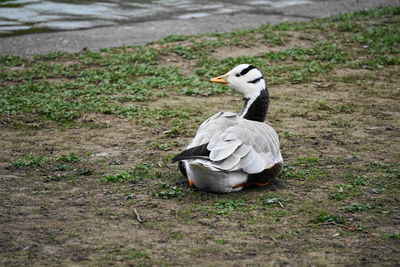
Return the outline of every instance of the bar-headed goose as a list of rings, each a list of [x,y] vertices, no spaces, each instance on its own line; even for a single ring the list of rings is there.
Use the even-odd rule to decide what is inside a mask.
[[[222,193],[238,191],[249,185],[263,186],[268,184],[271,179],[279,175],[283,167],[283,161],[280,151],[279,139],[273,128],[264,122],[269,104],[269,95],[261,72],[254,66],[247,64],[240,64],[227,73],[212,79],[209,81],[228,85],[228,86],[244,94],[244,105],[240,113],[224,112],[219,112],[208,119],[201,124],[194,138],[185,150],[173,158],[174,162],[179,161],[179,167],[181,171],[188,179],[189,185],[194,186],[201,190]]]

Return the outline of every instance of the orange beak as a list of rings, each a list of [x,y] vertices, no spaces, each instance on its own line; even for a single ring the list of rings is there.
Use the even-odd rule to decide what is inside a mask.
[[[224,84],[228,84],[229,82],[227,80],[228,76],[225,74],[226,75],[222,75],[214,78],[212,78],[208,81],[212,82]]]

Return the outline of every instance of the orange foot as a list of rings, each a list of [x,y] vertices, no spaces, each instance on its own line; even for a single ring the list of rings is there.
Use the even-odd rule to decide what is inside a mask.
[[[246,186],[246,183],[242,183],[244,184],[241,184],[233,186],[234,190],[235,189],[241,188]]]
[[[189,187],[195,188],[195,186],[192,180],[189,179],[188,182]]]

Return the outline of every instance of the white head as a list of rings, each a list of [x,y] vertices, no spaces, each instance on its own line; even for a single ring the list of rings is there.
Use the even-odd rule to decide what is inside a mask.
[[[214,78],[210,79],[211,82],[215,82],[219,83],[226,84],[230,87],[244,94],[245,98],[253,98],[258,96],[262,90],[265,90],[266,85],[262,73],[255,67],[251,65],[247,64],[240,64],[225,74]]]

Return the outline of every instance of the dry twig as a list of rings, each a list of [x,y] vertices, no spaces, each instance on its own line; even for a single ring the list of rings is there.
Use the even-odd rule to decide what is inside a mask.
[[[142,223],[146,221],[144,220],[143,220],[137,210],[134,208],[133,210],[136,216],[137,221],[140,223]]]

